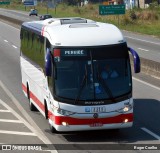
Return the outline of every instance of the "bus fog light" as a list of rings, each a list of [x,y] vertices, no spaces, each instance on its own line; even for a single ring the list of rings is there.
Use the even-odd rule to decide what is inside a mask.
[[[67,126],[69,124],[66,122],[62,122],[63,127],[64,126]]]
[[[128,119],[126,119],[125,118],[124,123],[127,123],[128,121]]]

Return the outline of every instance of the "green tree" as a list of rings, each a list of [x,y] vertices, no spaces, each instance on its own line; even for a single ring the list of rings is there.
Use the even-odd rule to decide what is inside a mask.
[[[76,5],[82,0],[63,0],[63,2],[68,4],[69,5]]]

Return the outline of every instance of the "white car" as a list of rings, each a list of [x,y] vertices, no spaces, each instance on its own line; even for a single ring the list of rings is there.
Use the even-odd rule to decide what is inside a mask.
[[[34,15],[38,16],[36,15],[38,15],[38,11],[35,9],[31,9],[29,15],[29,16]]]

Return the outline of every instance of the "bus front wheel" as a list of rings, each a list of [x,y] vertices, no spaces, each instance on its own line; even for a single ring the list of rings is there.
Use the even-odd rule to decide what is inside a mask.
[[[50,131],[53,133],[57,133],[56,129],[49,123]]]
[[[49,126],[51,133],[57,133],[58,131],[52,126],[51,121],[49,118],[48,122],[49,120]]]

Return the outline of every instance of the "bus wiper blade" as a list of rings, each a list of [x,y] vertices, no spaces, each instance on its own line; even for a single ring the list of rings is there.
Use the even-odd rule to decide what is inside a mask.
[[[87,70],[87,66],[85,64],[85,73],[80,87],[77,95],[75,101],[75,105],[76,103],[79,99],[81,95],[83,89],[85,85],[86,82],[87,84],[87,76],[88,78]]]
[[[101,81],[101,84],[103,87],[105,91],[111,99],[113,103],[114,101],[115,103],[115,100],[113,96],[112,92],[107,84],[101,76],[99,72],[99,65],[98,67],[98,79],[100,83]]]

